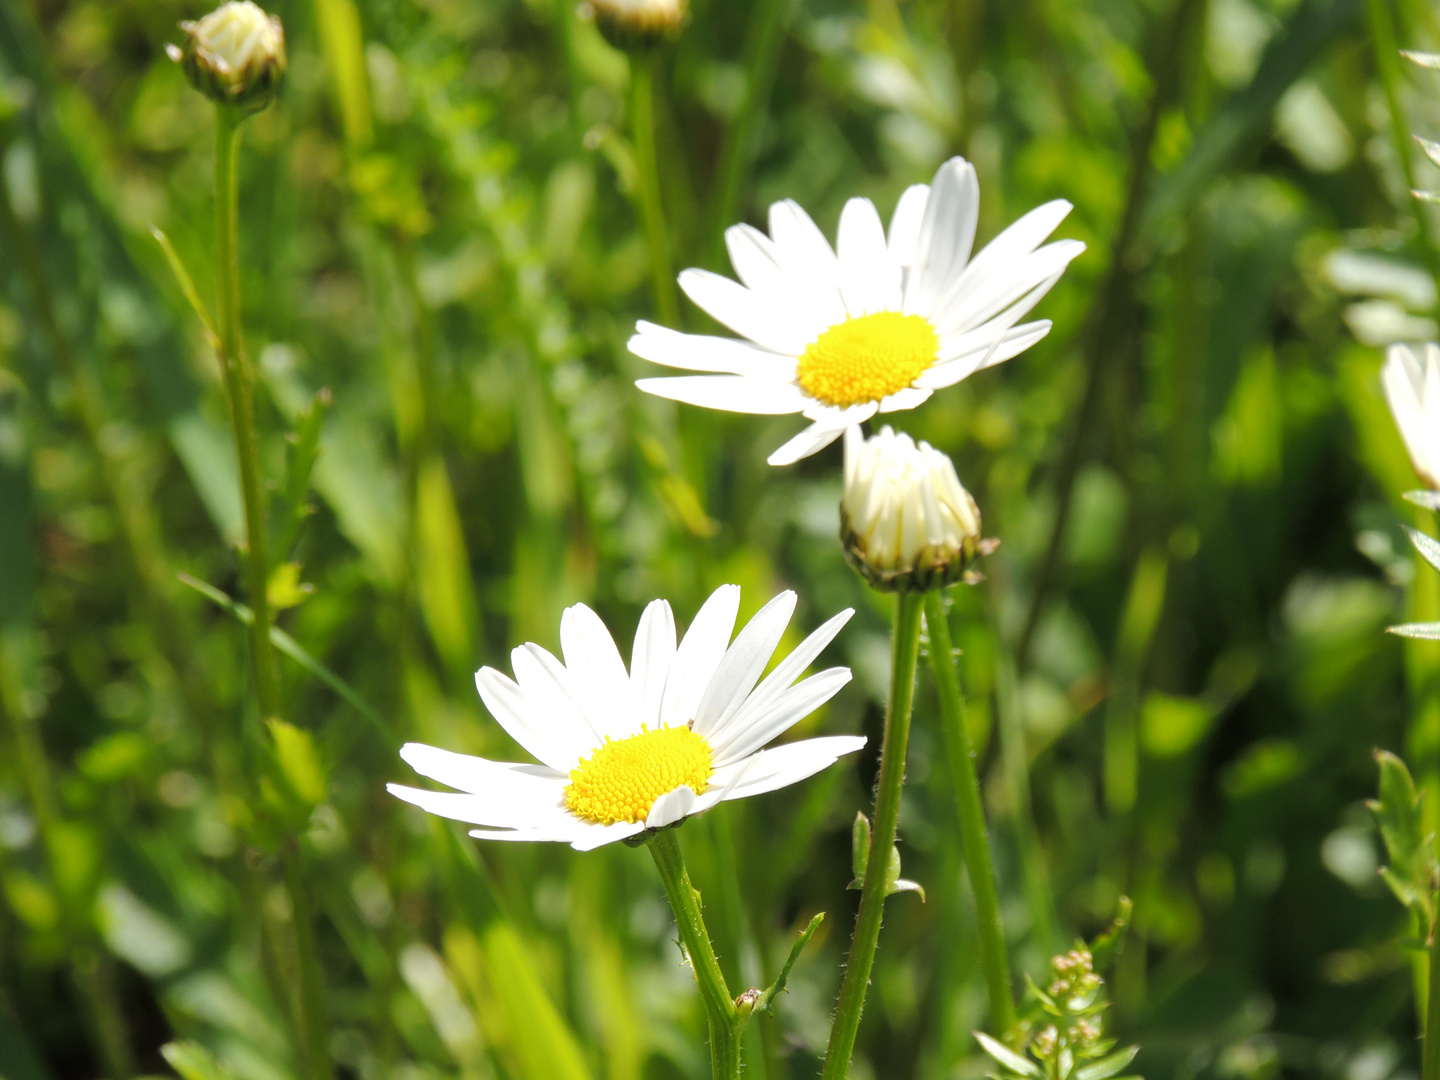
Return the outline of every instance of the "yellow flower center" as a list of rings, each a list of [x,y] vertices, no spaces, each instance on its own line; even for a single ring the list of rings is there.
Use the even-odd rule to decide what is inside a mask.
[[[797,365],[798,383],[807,394],[829,405],[848,406],[879,400],[908,386],[938,359],[939,340],[933,325],[923,316],[887,311],[850,318],[827,329],[806,348]]]
[[[641,733],[618,740],[610,738],[569,772],[570,782],[565,789],[565,807],[578,816],[593,823],[644,822],[658,797],[687,785],[698,795],[704,792],[713,771],[711,749],[705,739],[686,727],[663,727],[652,730],[642,727]]]

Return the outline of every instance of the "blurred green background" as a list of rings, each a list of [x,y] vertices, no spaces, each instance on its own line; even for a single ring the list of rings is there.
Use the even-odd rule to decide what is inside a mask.
[[[1041,345],[893,420],[953,455],[1001,546],[981,586],[957,590],[953,614],[996,842],[1002,901],[1017,968],[1041,975],[1046,955],[1107,923],[1122,892],[1135,898],[1135,930],[1111,981],[1117,1034],[1144,1047],[1135,1069],[1154,1077],[1408,1077],[1419,1062],[1404,912],[1376,879],[1372,747],[1400,751],[1440,797],[1440,645],[1386,637],[1387,623],[1440,615],[1440,579],[1413,559],[1399,524],[1427,526],[1398,495],[1418,486],[1378,388],[1381,344],[1436,335],[1435,250],[1405,191],[1439,176],[1400,129],[1440,133],[1440,74],[1400,67],[1389,47],[1440,45],[1440,8],[1407,0],[696,0],[686,32],[659,53],[659,159],[675,263],[724,269],[722,227],[792,196],[831,234],[845,198],[864,193],[888,216],[901,191],[957,152],[977,165],[983,239],[1051,197],[1076,204],[1060,232],[1090,245],[1039,310],[1056,328]],[[872,747],[810,782],[690,821],[681,834],[732,986],[763,985],[811,914],[830,913],[778,1012],[750,1026],[747,1075],[762,1080],[816,1075],[858,893],[848,892],[850,819],[869,802],[888,669],[888,609],[844,565],[837,542],[840,447],[783,470],[763,462],[799,421],[706,413],[641,396],[631,382],[653,370],[624,351],[635,318],[655,316],[627,133],[628,63],[567,0],[278,0],[292,59],[280,102],[247,124],[241,159],[243,291],[268,471],[280,483],[290,432],[323,386],[331,390],[308,520],[290,556],[304,568],[285,596],[287,718],[303,731],[304,872],[324,974],[329,1041],[342,1077],[661,1080],[707,1076],[701,1013],[653,867],[644,852],[479,844],[385,795],[405,738],[507,758],[520,754],[480,706],[470,675],[527,639],[555,648],[561,608],[584,599],[627,641],[645,600],[669,596],[683,626],[715,584],[739,582],[746,616],[783,586],[800,592],[797,636],[848,604],[860,613],[829,652],[858,678],[801,732],[867,733]],[[0,1077],[16,1080],[169,1072],[157,1048],[187,1038],[215,1054],[194,1076],[270,1080],[300,1076],[290,985],[296,917],[248,780],[262,743],[240,624],[176,574],[243,600],[235,458],[217,367],[148,228],[159,225],[212,296],[211,110],[162,51],[203,8],[176,0],[0,0]],[[853,1075],[859,1080],[980,1076],[984,997],[929,675],[922,674],[901,829],[905,871],[928,891],[891,898]],[[716,331],[688,305],[685,329]]]

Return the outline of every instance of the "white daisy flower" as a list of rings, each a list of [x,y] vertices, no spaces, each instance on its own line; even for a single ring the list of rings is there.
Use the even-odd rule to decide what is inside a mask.
[[[509,734],[542,764],[501,763],[411,742],[400,754],[417,772],[459,791],[436,792],[389,784],[389,792],[431,813],[483,826],[469,835],[487,839],[566,842],[583,851],[672,824],[724,801],[768,792],[803,780],[865,745],[863,737],[841,736],[802,740],[768,750],[762,748],[829,699],[852,678],[848,668],[835,667],[795,682],[854,613],[847,609],[825,623],[759,681],[793,614],[797,596],[788,590],[775,597],[730,641],[739,604],[739,586],[725,585],[706,600],[677,648],[674,618],[665,599],[648,605],[636,633],[629,673],[609,632],[594,611],[580,603],[564,611],[560,631],[564,663],[535,643],[513,650],[514,681],[490,667],[477,672],[476,683],[484,703]]]
[[[1392,414],[1417,472],[1432,491],[1440,491],[1440,344],[1428,343],[1423,346],[1423,357],[1408,345],[1390,345],[1382,372],[1382,381]]]
[[[887,591],[924,591],[960,581],[977,555],[992,552],[998,542],[981,539],[981,515],[975,500],[962,485],[950,458],[923,441],[917,444],[908,434],[897,434],[888,426],[867,440],[856,427],[845,431],[845,484],[841,507],[841,536],[848,561],[875,587]]]
[[[1066,200],[1055,200],[1027,213],[971,259],[980,196],[974,167],[957,156],[940,167],[931,186],[912,185],[899,200],[887,236],[876,209],[868,199],[852,198],[842,211],[835,250],[801,207],[789,200],[771,205],[768,236],[744,223],[726,230],[727,246],[740,283],[704,270],[688,269],[678,276],[682,289],[701,308],[748,341],[684,334],[642,321],[628,346],[637,356],[666,366],[713,374],[639,380],[638,387],[656,395],[708,408],[759,414],[802,413],[812,425],[769,457],[771,465],[790,464],[817,451],[875,414],[917,407],[937,390],[1020,353],[1049,332],[1048,319],[1016,325],[1050,289],[1085,245],[1073,239],[1041,245],[1072,207]]]

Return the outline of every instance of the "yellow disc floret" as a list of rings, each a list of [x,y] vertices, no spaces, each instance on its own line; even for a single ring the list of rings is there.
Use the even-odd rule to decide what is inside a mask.
[[[922,316],[886,311],[846,319],[823,332],[806,349],[798,360],[797,379],[803,391],[828,405],[847,406],[879,400],[908,386],[938,359],[939,338],[931,322]]]
[[[644,822],[657,798],[682,786],[689,786],[697,795],[704,792],[713,770],[711,748],[704,738],[687,727],[663,727],[652,730],[642,727],[641,733],[618,740],[610,738],[569,772],[570,782],[565,789],[565,806],[577,816],[594,823]]]

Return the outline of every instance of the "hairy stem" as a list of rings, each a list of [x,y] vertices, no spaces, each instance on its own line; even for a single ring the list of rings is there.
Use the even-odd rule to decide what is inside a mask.
[[[1015,1025],[1013,993],[992,857],[972,748],[965,724],[965,700],[960,684],[942,592],[933,590],[925,596],[925,620],[930,642],[930,660],[940,703],[941,724],[955,791],[961,834],[962,854],[974,894],[978,924],[980,959],[989,998],[991,1026],[995,1033],[1005,1038]]]
[[[854,934],[822,1072],[822,1080],[842,1080],[848,1073],[878,942],[886,893],[888,865],[897,830],[915,680],[923,595],[900,592],[896,597],[892,647],[891,687],[882,745],[871,842]]]
[[[713,1080],[738,1080],[740,1073],[740,1043],[743,1024],[726,983],[703,919],[699,892],[693,887],[684,863],[675,829],[662,829],[651,834],[648,843],[675,917],[681,940],[699,987],[709,1029]]]

